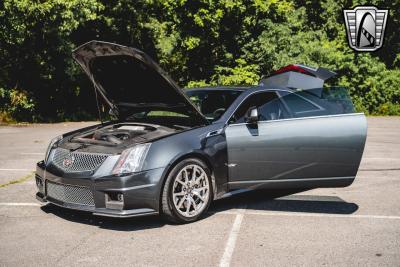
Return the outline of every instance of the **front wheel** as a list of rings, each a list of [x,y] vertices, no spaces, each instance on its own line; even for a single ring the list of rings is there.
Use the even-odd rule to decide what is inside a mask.
[[[191,222],[197,220],[207,211],[212,199],[212,186],[210,176],[210,171],[205,163],[197,159],[192,158],[190,159],[186,159],[176,165],[169,174],[163,189],[162,200],[162,210],[164,215],[169,221],[182,223]]]

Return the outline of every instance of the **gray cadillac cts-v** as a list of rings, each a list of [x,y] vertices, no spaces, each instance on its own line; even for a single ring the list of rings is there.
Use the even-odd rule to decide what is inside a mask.
[[[38,162],[36,171],[37,199],[67,208],[88,211],[100,216],[129,217],[142,215],[161,214],[172,222],[192,222],[203,216],[212,201],[239,191],[266,188],[293,188],[342,187],[350,185],[355,178],[365,145],[367,124],[364,114],[356,113],[346,90],[340,87],[323,87],[323,81],[335,74],[323,68],[316,69],[300,65],[289,65],[252,87],[229,87],[201,88],[183,90],[151,59],[139,50],[115,44],[97,41],[92,41],[79,47],[73,52],[73,56],[94,84],[98,100],[109,106],[113,120],[64,134],[53,139],[50,143],[43,161]]]

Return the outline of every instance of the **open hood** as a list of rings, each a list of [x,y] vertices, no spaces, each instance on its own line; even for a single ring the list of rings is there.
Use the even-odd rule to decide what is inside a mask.
[[[120,119],[123,119],[135,113],[148,110],[161,110],[178,112],[187,115],[194,120],[200,123],[206,123],[207,121],[178,86],[150,57],[140,50],[116,44],[99,41],[91,41],[82,45],[73,51],[73,56],[89,77],[93,82],[98,93]]]

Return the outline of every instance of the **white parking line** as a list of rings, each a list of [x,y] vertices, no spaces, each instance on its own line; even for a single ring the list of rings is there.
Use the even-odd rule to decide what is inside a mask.
[[[237,238],[239,234],[240,229],[246,208],[247,207],[244,207],[238,210],[235,220],[231,229],[225,248],[224,253],[220,261],[219,267],[226,267],[230,266],[231,259],[233,254]]]
[[[309,217],[332,218],[343,218],[366,219],[379,219],[400,220],[400,216],[390,215],[383,215],[343,214],[333,214],[311,213],[288,213],[280,212],[256,211],[252,211],[246,210],[246,207],[238,209],[238,211],[233,211],[209,212],[210,214],[221,215],[227,214],[228,215],[236,215],[234,223],[230,232],[228,241],[227,242],[223,258],[222,258],[220,266],[226,266],[230,265],[228,260],[228,265],[221,265],[223,261],[224,263],[228,259],[229,251],[231,255],[232,254],[244,215],[244,214],[249,215],[275,216],[294,217]],[[0,202],[0,206],[41,206],[45,204],[43,204],[32,202]]]
[[[384,161],[391,160],[400,160],[400,158],[386,157],[364,157],[361,159],[376,160],[386,160]]]
[[[386,171],[399,171],[400,169],[400,168],[383,168],[379,169],[359,169],[359,172],[365,172],[376,171],[378,172],[383,171],[381,172]]]
[[[6,168],[8,169],[0,169],[0,171],[27,171],[32,172],[35,170],[29,169],[10,169]]]
[[[343,218],[366,219],[383,219],[396,220],[400,220],[400,216],[386,215],[368,215],[358,214],[360,215],[354,214],[334,214],[312,213],[298,213],[294,212],[290,213],[280,212],[256,211],[251,211],[247,210],[245,215],[252,215],[273,216],[296,217],[309,217],[332,218]],[[224,211],[220,212],[216,212],[213,214],[226,214],[233,215],[238,214],[237,212],[229,211]]]
[[[41,206],[41,204],[37,203],[0,203],[0,206]]]

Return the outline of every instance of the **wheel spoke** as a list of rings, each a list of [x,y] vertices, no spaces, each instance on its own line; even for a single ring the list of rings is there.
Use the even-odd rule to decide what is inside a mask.
[[[180,180],[177,179],[176,182],[180,184],[185,187],[186,187],[186,184]]]
[[[205,200],[203,196],[197,191],[193,190],[192,193],[198,197],[202,202],[205,202]]]
[[[186,213],[189,217],[190,206],[191,208],[191,202],[189,198],[186,199],[187,201]]]
[[[196,179],[196,176],[197,166],[194,166],[193,168],[192,175],[192,179],[191,179],[194,183]]]
[[[188,174],[186,169],[185,168],[182,172],[182,176],[184,177],[184,182],[187,183],[189,181]]]
[[[177,207],[179,210],[182,206],[185,200],[185,197],[182,197],[177,205]]]
[[[208,189],[208,187],[207,186],[203,186],[203,187],[196,188],[195,190],[199,192],[203,191],[204,190]]]
[[[205,173],[202,173],[199,177],[195,178],[194,182],[195,184],[199,184],[203,178],[204,176],[205,178]]]
[[[172,194],[176,197],[179,196],[183,196],[186,194],[183,192],[176,192],[178,193],[174,193]]]
[[[192,203],[195,210],[197,210],[197,205],[193,198],[191,196],[190,199]]]

